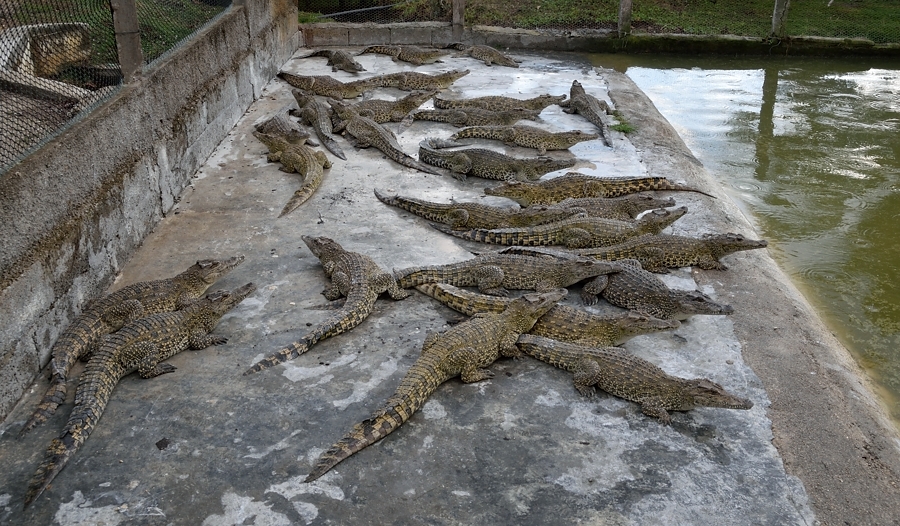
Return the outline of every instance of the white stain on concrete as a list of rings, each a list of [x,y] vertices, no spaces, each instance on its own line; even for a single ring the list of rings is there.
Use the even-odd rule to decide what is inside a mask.
[[[80,491],[75,491],[71,501],[61,504],[54,517],[55,521],[61,526],[92,526],[100,524],[107,526],[114,526],[122,523],[127,518],[117,510],[118,506],[113,505],[98,507],[91,507],[92,502],[86,499]]]
[[[352,382],[353,386],[353,391],[347,398],[340,400],[336,400],[332,402],[334,406],[342,410],[354,403],[368,401],[371,390],[393,374],[397,369],[398,360],[391,358],[381,363],[372,373],[371,377],[366,382]]]
[[[284,369],[283,376],[287,379],[293,382],[303,381],[315,378],[317,381],[313,383],[304,383],[304,385],[309,387],[323,384],[328,382],[334,377],[327,371],[331,368],[347,365],[355,361],[357,357],[356,353],[340,354],[337,360],[329,362],[329,365],[317,365],[309,367],[299,365],[299,363],[287,362],[283,364]]]
[[[345,496],[343,490],[339,487],[328,482],[336,476],[328,472],[326,475],[312,482],[308,483],[302,481],[307,477],[304,475],[293,477],[282,483],[271,485],[265,492],[277,493],[289,501],[296,496],[309,494],[326,496],[334,500],[340,501],[344,500]]]
[[[541,405],[548,407],[556,407],[561,406],[567,404],[563,398],[560,393],[552,389],[551,389],[546,392],[546,394],[540,395],[535,399],[535,403]]]
[[[262,502],[258,502],[249,497],[245,497],[232,493],[226,493],[221,499],[224,510],[223,514],[210,515],[203,521],[202,526],[230,526],[248,523],[258,526],[290,526],[291,522],[288,517],[283,514],[271,510],[269,506]]]
[[[275,451],[285,450],[290,444],[292,438],[304,430],[299,429],[293,431],[290,435],[271,446],[267,447],[261,451],[258,451],[254,446],[247,446],[250,453],[244,456],[244,458],[260,459]]]
[[[3,493],[5,494],[0,494],[0,506],[7,506],[9,503],[11,499],[11,494],[7,494]]]
[[[443,419],[448,415],[442,404],[435,400],[428,400],[422,408],[422,413],[426,420],[436,420]]]
[[[467,497],[471,496],[471,493],[467,491],[459,490],[455,490],[451,492],[451,493],[456,496],[461,497]]]
[[[224,316],[223,319],[227,319],[232,317],[247,321],[254,318],[265,319],[263,312],[271,297],[280,287],[291,284],[286,280],[282,280],[263,286],[259,286],[257,290],[251,295],[246,298],[236,307]],[[259,326],[255,324],[253,327]]]

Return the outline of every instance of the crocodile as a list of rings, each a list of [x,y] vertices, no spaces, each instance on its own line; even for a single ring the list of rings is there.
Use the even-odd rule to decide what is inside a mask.
[[[598,217],[587,217],[582,213],[564,220],[531,227],[492,229],[455,230],[445,225],[431,223],[433,228],[459,238],[494,244],[531,246],[562,245],[568,248],[579,248],[609,246],[646,233],[658,233],[688,212],[686,206],[674,210],[656,209],[632,222],[619,221]]]
[[[440,265],[421,266],[393,271],[399,287],[408,288],[425,283],[437,282],[460,286],[477,286],[482,293],[497,296],[508,296],[508,289],[546,291],[575,284],[585,279],[616,272],[618,268],[616,264],[596,265],[599,260],[569,258],[565,259],[545,256],[531,256],[495,253],[480,255],[465,261]]]
[[[499,111],[519,108],[540,111],[553,104],[558,104],[566,99],[567,95],[554,96],[547,94],[543,94],[536,97],[525,99],[520,99],[504,96],[488,96],[466,99],[452,100],[435,97],[434,102],[435,108],[442,109],[481,108],[490,110]]]
[[[255,290],[256,286],[250,283],[232,292],[218,291],[196,300],[180,311],[154,314],[128,323],[117,332],[105,337],[97,352],[92,356],[79,380],[76,390],[75,405],[65,427],[58,437],[52,440],[43,460],[29,483],[24,502],[26,508],[43,492],[87,439],[96,426],[121,378],[136,371],[144,378],[151,378],[175,371],[175,367],[163,361],[186,349],[202,349],[227,342],[226,338],[210,334],[220,318]]]
[[[50,385],[38,406],[20,432],[20,436],[46,421],[66,399],[67,386],[66,381],[70,371],[77,360],[87,360],[96,349],[104,335],[117,331],[127,322],[148,315],[181,309],[203,295],[212,284],[244,261],[244,256],[240,255],[227,259],[204,259],[198,261],[183,272],[171,278],[137,283],[126,286],[89,304],[62,333],[52,347],[50,353]]]
[[[321,184],[324,177],[324,170],[333,166],[322,151],[314,150],[302,143],[305,141],[291,142],[282,136],[263,134],[254,130],[253,135],[259,140],[266,145],[269,151],[267,158],[270,162],[280,162],[282,166],[280,170],[287,173],[295,172],[303,176],[303,184],[292,196],[285,205],[279,215],[280,218],[292,211],[308,200]]]
[[[289,118],[290,110],[290,106],[285,106],[273,116],[255,125],[254,129],[258,132],[265,134],[278,135],[282,136],[293,142],[305,141],[308,144],[315,146],[310,139],[309,133],[300,127],[298,123]]]
[[[389,122],[400,122],[409,117],[411,113],[435,95],[439,90],[422,91],[418,90],[398,100],[392,101],[377,99],[372,99],[354,104],[353,106],[357,113],[364,115],[381,124]],[[338,126],[341,121],[336,114],[332,119],[333,126]]]
[[[473,126],[464,128],[450,136],[449,140],[453,141],[464,138],[476,138],[502,141],[506,144],[536,149],[542,156],[549,150],[565,150],[578,143],[597,139],[600,135],[576,130],[560,132],[550,132],[533,126],[521,125],[513,125],[511,126]]]
[[[419,159],[423,162],[450,170],[454,178],[464,181],[468,175],[487,179],[509,181],[517,180],[526,181],[535,181],[547,173],[571,167],[576,163],[578,159],[554,159],[550,157],[517,158],[488,149],[474,148],[452,151],[437,151],[437,149],[463,145],[462,144],[433,138],[427,138],[419,143]]]
[[[608,104],[604,101],[600,100],[592,95],[586,93],[583,87],[578,80],[574,80],[570,92],[569,100],[559,103],[565,113],[574,114],[580,114],[587,120],[599,128],[604,143],[608,146],[612,146],[612,140],[610,135],[609,126],[603,117],[611,113]]]
[[[519,108],[497,111],[480,108],[465,108],[461,109],[442,109],[414,111],[411,115],[411,120],[421,120],[446,123],[459,127],[468,126],[505,126],[512,125],[522,120],[537,120],[539,116],[538,111]]]
[[[366,148],[373,146],[381,151],[390,159],[400,164],[429,174],[442,175],[439,171],[425,164],[420,162],[403,152],[394,134],[382,125],[367,117],[362,116],[351,106],[338,101],[329,101],[332,107],[342,121],[334,130],[335,134],[345,130],[354,140],[350,141],[358,148]]]
[[[377,86],[371,83],[369,79],[362,79],[345,83],[326,75],[314,76],[307,76],[291,74],[283,71],[276,75],[293,87],[312,92],[317,95],[324,96],[339,100],[359,97]]]
[[[677,320],[664,320],[631,311],[609,315],[596,315],[581,309],[561,304],[557,304],[536,322],[528,334],[587,345],[600,346],[620,345],[635,336],[679,328],[680,324]],[[502,312],[512,299],[485,295],[461,289],[449,284],[441,283],[426,283],[416,286],[417,290],[466,315],[472,316],[482,312]]]
[[[520,355],[515,343],[520,334],[531,329],[535,322],[566,295],[565,288],[539,294],[527,294],[511,302],[503,313],[486,313],[456,325],[442,333],[428,335],[423,344],[421,354],[406,374],[393,395],[369,418],[356,425],[351,431],[320,456],[313,469],[304,482],[313,482],[340,462],[366,447],[373,444],[398,428],[414,414],[440,385],[458,375],[465,384],[492,378],[494,374],[486,368],[501,356],[514,357]]]
[[[332,71],[342,70],[351,73],[356,73],[367,70],[348,53],[342,50],[329,50],[325,49],[316,51],[312,53],[298,58],[304,59],[314,57],[326,57],[327,61],[326,65],[332,66]]]
[[[469,74],[471,70],[453,70],[439,74],[434,75],[418,72],[401,72],[382,75],[368,78],[366,82],[373,86],[380,87],[391,87],[406,91],[421,90],[442,90],[447,88],[456,81],[464,76]]]
[[[477,45],[467,46],[460,42],[450,44],[444,47],[460,50],[460,52],[453,55],[455,57],[469,56],[477,60],[481,60],[488,66],[495,64],[515,68],[519,68],[519,61],[504,54],[491,46],[483,45]]]
[[[387,197],[375,189],[375,195],[382,203],[400,208],[432,221],[449,225],[455,229],[463,229],[482,228],[486,229],[531,226],[557,221],[584,212],[576,208],[565,209],[542,206],[523,208],[507,208],[495,207],[479,203],[462,202],[447,204],[437,203],[396,195]]]
[[[441,58],[445,57],[448,53],[441,50],[427,50],[416,46],[406,45],[400,46],[378,45],[372,45],[363,49],[358,55],[373,53],[382,54],[391,56],[393,61],[402,61],[407,62],[416,66],[438,62],[442,62]]]
[[[338,144],[336,139],[332,133],[333,126],[330,115],[331,111],[327,105],[316,100],[315,96],[310,92],[298,89],[292,89],[291,92],[299,107],[297,114],[306,124],[312,126],[323,145],[336,156],[342,160],[346,160],[346,156]]]
[[[706,379],[685,379],[667,374],[661,368],[618,347],[589,347],[523,333],[516,344],[523,353],[552,365],[574,373],[574,386],[584,396],[593,396],[595,386],[615,396],[640,404],[642,413],[658,419],[662,424],[671,424],[671,416],[667,411],[686,411],[699,407],[710,407],[747,410],[753,408],[753,402],[728,392],[721,385]]]
[[[585,211],[589,216],[628,221],[634,220],[642,213],[648,210],[675,206],[675,201],[671,198],[658,198],[649,194],[640,193],[610,198],[603,197],[595,198],[568,198],[552,206],[556,208],[572,208]]]
[[[663,319],[683,320],[695,314],[710,315],[727,315],[733,313],[733,307],[718,303],[708,296],[698,291],[687,291],[671,289],[655,275],[643,269],[637,260],[623,259],[616,262],[623,266],[616,274],[599,276],[585,287],[582,297],[589,304],[596,303],[596,296],[591,296],[596,292],[611,304]]]
[[[331,279],[331,285],[322,292],[327,300],[335,301],[345,298],[339,310],[314,328],[301,339],[285,347],[256,363],[242,374],[247,375],[293,359],[306,352],[319,341],[348,331],[358,325],[369,316],[379,295],[386,291],[392,299],[400,300],[410,296],[409,292],[399,288],[393,275],[381,269],[375,261],[365,255],[345,250],[338,242],[326,237],[300,236],[304,242],[315,256],[320,260],[326,276]]]
[[[728,233],[724,234],[706,234],[699,238],[671,235],[646,235],[633,238],[623,243],[598,249],[583,249],[575,252],[580,255],[604,260],[637,259],[644,270],[657,273],[669,273],[668,268],[695,266],[705,270],[726,270],[727,266],[719,261],[720,258],[738,251],[765,248],[768,241],[749,239],[740,234]]]
[[[575,172],[570,172],[561,176],[538,182],[510,181],[502,185],[484,189],[485,194],[509,198],[524,206],[535,204],[555,204],[571,197],[616,197],[628,194],[652,190],[681,191],[694,192],[713,197],[709,194],[671,181],[663,177],[645,177],[631,178],[609,177],[603,178],[586,175]]]

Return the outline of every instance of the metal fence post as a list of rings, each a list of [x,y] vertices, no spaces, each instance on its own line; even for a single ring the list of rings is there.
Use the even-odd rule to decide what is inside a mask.
[[[118,56],[124,82],[129,83],[140,77],[143,61],[138,20],[137,16],[135,0],[110,0],[110,5],[112,12]]]
[[[632,0],[620,0],[618,19],[618,34],[619,38],[623,38],[631,33],[632,13]]]
[[[458,42],[462,40],[465,20],[465,0],[452,0],[452,33],[454,41]]]
[[[773,14],[771,36],[781,38],[785,36],[785,24],[790,2],[790,0],[775,0],[775,4]]]

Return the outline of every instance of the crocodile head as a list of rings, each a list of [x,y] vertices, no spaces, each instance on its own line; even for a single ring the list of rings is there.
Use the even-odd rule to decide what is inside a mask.
[[[714,407],[734,409],[751,409],[754,404],[748,399],[736,396],[726,391],[721,385],[706,379],[694,379],[690,380],[686,380],[682,396],[682,407],[675,410],[687,410],[696,407]]]
[[[571,87],[569,96],[570,100],[574,99],[578,96],[583,95],[586,93],[584,89],[578,80],[574,80]]]
[[[756,240],[745,238],[742,234],[729,233],[724,234],[707,234],[702,237],[703,241],[709,246],[717,258],[737,251],[748,250],[767,247],[768,244],[766,240]]]
[[[533,199],[532,194],[540,188],[537,185],[520,181],[509,181],[504,184],[492,187],[484,188],[484,194],[493,196],[506,197],[515,201],[522,206],[529,206]]]
[[[292,89],[291,92],[296,101],[301,109],[309,103],[315,100],[314,94],[308,91],[300,89]]]
[[[257,286],[251,282],[232,291],[222,290],[216,291],[207,295],[203,300],[211,307],[214,317],[218,319],[242,301],[251,294],[257,290]]]
[[[308,236],[305,235],[300,237],[314,255],[321,260],[331,254],[338,252],[345,252],[342,246],[335,241],[327,237],[322,236],[318,237]]]
[[[648,193],[637,193],[623,196],[619,198],[628,204],[629,213],[634,217],[647,210],[671,207],[676,205],[674,198],[660,198]]]
[[[686,214],[688,210],[686,206],[683,206],[673,210],[661,208],[652,210],[641,217],[638,221],[639,226],[641,227],[642,231],[657,234],[667,227]]]
[[[673,319],[665,320],[633,311],[630,311],[616,319],[616,324],[621,332],[619,338],[614,344],[619,345],[631,338],[638,335],[667,330],[675,329],[681,326],[680,322]]]
[[[574,130],[570,131],[554,133],[552,137],[552,142],[555,147],[565,149],[581,142],[598,139],[601,136],[597,133],[591,133],[578,130]]]
[[[559,288],[553,290],[541,293],[528,293],[510,302],[504,313],[509,313],[512,317],[510,323],[514,324],[516,329],[524,333],[528,331],[533,327],[537,320],[557,304],[562,299],[567,295],[568,291],[564,288]]]
[[[677,320],[683,320],[692,315],[698,314],[703,315],[725,315],[732,314],[734,309],[729,305],[717,303],[708,296],[698,291],[686,291],[672,290],[672,296],[677,304],[677,311],[670,317]]]
[[[222,260],[212,259],[207,259],[199,260],[187,270],[184,274],[189,274],[193,277],[199,277],[205,284],[210,285],[223,276],[228,273],[244,261],[245,258],[242,254],[231,258]]]
[[[564,101],[568,97],[564,93],[563,95],[555,96],[548,94],[543,94],[536,97],[535,96],[535,100],[546,107],[552,104],[558,104]]]

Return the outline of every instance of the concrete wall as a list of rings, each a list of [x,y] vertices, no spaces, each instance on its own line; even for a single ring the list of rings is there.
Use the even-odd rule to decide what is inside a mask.
[[[190,179],[299,45],[296,4],[287,0],[247,0],[235,6],[190,42],[144,71],[142,79],[126,87],[102,107],[0,177],[0,381],[0,419],[4,418],[49,359],[50,346],[85,303],[103,292],[147,234],[174,205]]]

